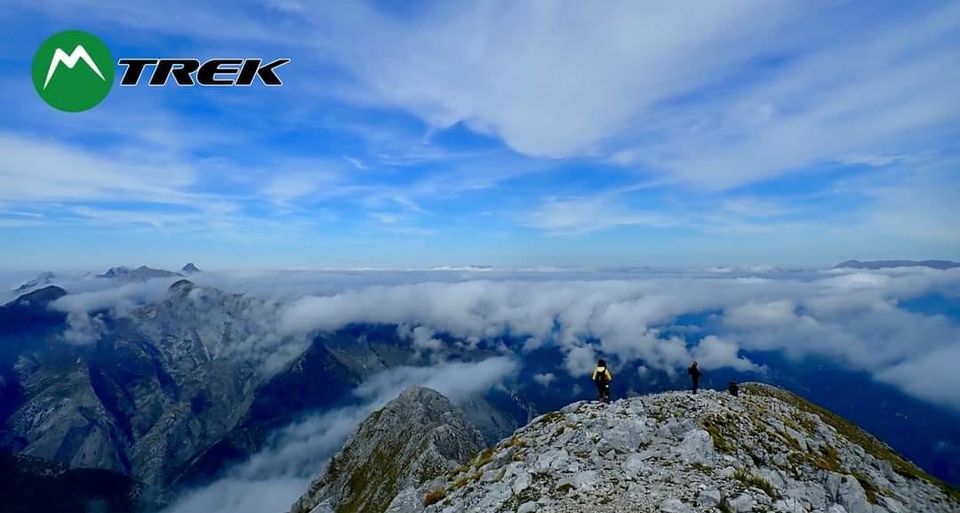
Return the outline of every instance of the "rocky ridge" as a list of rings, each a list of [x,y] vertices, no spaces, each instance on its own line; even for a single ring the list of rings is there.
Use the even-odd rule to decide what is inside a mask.
[[[619,400],[609,405],[582,401],[537,418],[495,446],[481,452],[468,463],[445,476],[403,489],[386,508],[389,513],[532,512],[628,511],[674,513],[710,512],[857,513],[960,512],[958,492],[930,477],[881,442],[841,418],[786,391],[765,385],[749,384],[739,398],[711,390],[694,395],[684,392],[669,392]],[[354,511],[339,508],[320,511]]]
[[[456,469],[484,447],[482,435],[449,400],[434,390],[421,387],[410,387],[381,409],[376,411],[362,423],[341,452],[331,459],[324,473],[313,482],[307,492],[292,508],[291,513],[341,513],[348,512],[381,513],[391,501],[419,505],[418,488]]]
[[[240,357],[233,348],[245,341],[271,336],[258,324],[263,315],[251,315],[261,304],[248,297],[196,286],[184,279],[172,284],[161,301],[133,310],[123,318],[98,318],[102,332],[95,342],[83,345],[64,344],[59,333],[64,315],[46,307],[67,292],[54,286],[40,289],[0,308],[0,321],[9,315],[27,330],[25,335],[0,332],[6,345],[0,359],[0,367],[9,366],[6,377],[17,386],[13,393],[0,396],[7,408],[0,417],[0,446],[17,454],[65,463],[78,468],[98,468],[122,473],[150,485],[161,484],[188,461],[238,423],[251,400],[249,391],[266,380],[260,365]],[[31,331],[43,326],[53,333]]]
[[[182,274],[166,270],[151,268],[147,266],[141,266],[134,269],[123,266],[109,268],[105,273],[97,274],[97,278],[112,279],[135,282],[158,278],[166,278],[183,276]]]

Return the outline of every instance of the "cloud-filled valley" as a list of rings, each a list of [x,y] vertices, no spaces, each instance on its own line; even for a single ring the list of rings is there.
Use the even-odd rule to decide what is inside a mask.
[[[825,272],[756,274],[728,277],[724,273],[634,277],[626,275],[599,280],[560,277],[473,279],[467,281],[363,286],[327,295],[302,297],[283,307],[278,328],[288,334],[335,329],[350,323],[378,323],[421,326],[449,334],[465,344],[511,335],[533,345],[558,345],[566,355],[566,369],[573,375],[587,373],[598,356],[612,357],[619,368],[641,365],[671,372],[698,358],[708,368],[730,367],[740,370],[760,370],[739,351],[780,351],[791,357],[824,356],[850,368],[869,372],[878,380],[891,382],[924,399],[960,410],[960,384],[947,372],[936,387],[924,385],[936,359],[928,358],[933,353],[951,354],[960,344],[960,329],[956,319],[900,305],[936,296],[957,303],[960,273],[923,270],[885,272]],[[686,337],[672,329],[681,317],[701,315],[703,323],[685,327]]]
[[[928,376],[960,348],[957,307],[960,296],[960,271],[899,268],[879,271],[845,270],[798,271],[721,269],[690,271],[529,271],[261,272],[204,273],[193,278],[199,284],[242,294],[242,308],[264,337],[246,341],[229,350],[256,352],[260,358],[289,344],[302,344],[284,354],[293,359],[311,334],[363,323],[394,325],[425,354],[445,343],[470,347],[482,342],[495,345],[503,355],[522,354],[538,347],[555,346],[564,353],[564,369],[572,375],[585,374],[599,355],[609,358],[618,370],[640,365],[671,373],[699,358],[705,367],[763,371],[743,353],[774,350],[794,359],[820,355],[850,369],[869,372],[876,380],[891,383],[924,400],[960,410],[960,385],[954,373],[940,373],[935,387]],[[108,311],[121,317],[141,303],[161,300],[173,279],[117,284],[107,280],[86,278],[68,279],[62,285],[71,293],[55,302],[53,307],[69,313],[71,330],[66,339],[97,329],[96,312]],[[191,290],[190,298],[201,302],[205,288]]]
[[[409,385],[424,385],[439,391],[454,400],[461,400],[472,394],[481,393],[494,386],[515,370],[516,362],[501,356],[470,364],[464,363],[425,367],[402,367],[376,375],[358,388],[354,393],[363,403],[306,417],[274,433],[268,447],[245,462],[228,470],[224,476],[210,484],[186,493],[164,513],[255,513],[265,511],[284,511],[300,495],[328,458],[340,449],[358,424],[374,410],[382,406]]]
[[[302,0],[43,0],[4,6],[5,67],[0,69],[0,241],[0,469],[10,457],[39,463],[13,466],[48,485],[46,464],[107,473],[139,510],[163,513],[254,513],[287,511],[362,422],[413,384],[437,389],[476,430],[459,447],[474,453],[509,436],[538,416],[596,396],[590,373],[602,358],[609,363],[613,400],[665,393],[689,414],[703,397],[670,392],[692,386],[688,366],[697,361],[705,391],[756,381],[789,391],[856,424],[936,478],[960,487],[960,261],[960,122],[960,2],[748,1],[684,3],[625,0],[311,2]],[[75,77],[106,87],[134,56],[156,58],[135,86],[123,80],[86,113],[64,113],[48,99]],[[254,60],[275,70],[281,80],[234,87],[189,87],[184,76],[247,75]],[[58,44],[66,25],[105,45],[102,64],[78,63],[80,44]],[[829,473],[860,467],[818,466]]]
[[[252,362],[262,384],[300,364],[313,339],[339,333],[339,344],[364,345],[368,335],[409,345],[407,363],[368,375],[349,392],[347,402],[329,410],[301,412],[292,422],[273,431],[262,448],[245,460],[226,467],[216,480],[185,492],[169,508],[170,513],[248,512],[285,509],[364,417],[412,383],[430,386],[463,403],[491,391],[530,387],[525,394],[579,397],[585,390],[580,384],[598,358],[608,359],[618,379],[632,390],[677,386],[690,360],[697,360],[708,375],[738,376],[742,379],[784,379],[809,360],[827,362],[835,371],[861,376],[880,387],[891,386],[952,418],[960,411],[960,378],[951,371],[960,350],[960,269],[936,270],[927,268],[790,270],[760,267],[696,269],[533,270],[335,271],[243,271],[205,272],[189,276],[194,287],[170,287],[178,278],[159,278],[135,283],[59,272],[54,283],[70,293],[52,302],[49,308],[66,314],[61,344],[79,346],[92,345],[121,327],[123,318],[138,319],[148,336],[168,322],[189,326],[205,343],[209,358]],[[224,321],[231,327],[229,342],[209,343],[222,338]],[[0,275],[12,288],[22,275]],[[947,439],[930,443],[956,444]]]

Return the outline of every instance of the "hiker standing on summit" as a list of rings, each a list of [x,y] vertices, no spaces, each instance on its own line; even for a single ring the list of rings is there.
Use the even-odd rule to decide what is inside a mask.
[[[602,402],[608,403],[610,400],[610,383],[612,380],[612,375],[607,367],[605,360],[600,359],[592,374],[592,379],[597,388],[599,399]]]
[[[703,373],[698,369],[698,364],[695,360],[688,369],[688,373],[692,381],[692,393],[695,394],[697,393],[699,386],[699,380]]]

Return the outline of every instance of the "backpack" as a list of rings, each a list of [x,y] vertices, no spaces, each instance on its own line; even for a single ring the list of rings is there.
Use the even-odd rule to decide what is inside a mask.
[[[601,386],[606,386],[608,383],[606,371],[606,367],[597,367],[595,373],[596,371],[595,383]]]

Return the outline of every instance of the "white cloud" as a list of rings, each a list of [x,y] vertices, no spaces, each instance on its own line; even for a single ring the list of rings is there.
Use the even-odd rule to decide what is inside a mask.
[[[543,201],[526,219],[528,225],[550,232],[574,234],[601,230],[613,227],[637,225],[660,227],[669,227],[679,225],[681,220],[673,216],[657,211],[642,212],[622,204],[619,199],[608,194],[601,194],[593,196],[572,198],[550,198]]]
[[[556,376],[552,373],[539,373],[533,376],[534,381],[545,387],[549,387],[552,382],[556,380]]]
[[[409,386],[416,384],[437,390],[455,402],[465,399],[471,395],[490,388],[516,372],[518,365],[514,359],[506,357],[494,357],[475,363],[466,363],[462,362],[444,363],[430,367],[401,367],[373,376],[358,387],[355,392],[358,396],[368,399],[379,400],[385,397],[391,397]]]
[[[0,199],[15,202],[27,201],[129,200],[133,199],[170,204],[182,204],[190,202],[191,196],[182,191],[194,181],[193,169],[178,161],[165,160],[146,151],[135,158],[118,154],[106,156],[51,140],[0,132],[0,151],[5,157],[0,166],[0,181],[4,185],[0,190]]]
[[[483,4],[426,10],[417,21],[405,21],[362,6],[318,12],[316,22],[323,31],[315,41],[325,54],[337,59],[354,74],[373,100],[401,106],[440,128],[461,121],[480,132],[496,135],[522,153],[560,157],[590,153],[608,139],[616,136],[653,104],[712,80],[724,67],[738,64],[752,55],[750,40],[776,26],[786,15],[784,3],[729,2],[690,9],[681,5],[647,5],[631,2],[600,5],[578,2],[558,2],[538,4]],[[742,23],[748,15],[755,23]]]
[[[875,18],[868,38],[861,32],[863,14],[858,6],[737,1],[692,8],[683,4],[553,2],[538,4],[448,4],[420,11],[414,21],[360,6],[314,9],[312,43],[351,72],[369,102],[400,106],[440,129],[461,122],[481,133],[495,135],[521,153],[548,157],[599,156],[668,173],[701,187],[726,188],[829,161],[851,161],[851,155],[886,155],[926,149],[917,145],[960,116],[947,82],[956,81],[958,58],[950,39],[960,25],[960,8],[944,4],[891,19]]]
[[[264,196],[281,205],[290,205],[296,200],[307,197],[319,192],[321,188],[330,188],[341,184],[343,176],[343,167],[340,163],[323,161],[310,162],[306,161],[276,162],[277,169],[261,192]]]
[[[439,350],[443,345],[442,341],[434,337],[435,333],[432,329],[424,326],[417,326],[412,329],[408,329],[402,333],[404,337],[412,341],[414,347],[418,350]]]
[[[82,10],[89,19],[124,23],[142,30],[185,35],[201,41],[239,39],[279,45],[298,54],[301,66],[339,65],[353,82],[338,77],[325,87],[349,102],[400,107],[440,130],[460,122],[478,132],[495,136],[522,154],[553,157],[587,156],[666,173],[703,188],[725,188],[826,162],[885,166],[940,142],[960,114],[948,84],[957,81],[956,31],[960,24],[960,8],[952,4],[936,4],[902,12],[868,9],[857,3],[816,4],[736,1],[705,5],[562,1],[527,4],[503,1],[478,4],[432,4],[407,17],[363,3],[342,4],[277,2],[247,9],[224,10],[222,5],[189,5],[193,22],[175,25],[161,21],[188,7],[130,2],[122,8],[90,2],[39,4],[41,9],[66,19]],[[212,32],[196,20],[221,19],[229,11],[230,25],[244,30]],[[272,29],[278,18],[289,21],[283,34]],[[863,32],[863,19],[870,19],[869,34]]]
[[[765,303],[750,302],[732,307],[726,312],[725,320],[730,326],[745,328],[757,328],[767,326],[775,326],[796,320],[795,305],[791,300],[779,300]]]
[[[585,157],[596,173],[617,177],[598,161],[626,166],[671,185],[656,200],[679,198],[680,207],[566,190],[556,184],[537,184],[533,212],[510,217],[547,232],[579,235],[616,226],[683,227],[715,237],[716,233],[754,236],[746,250],[755,254],[779,247],[783,261],[792,251],[777,242],[823,236],[835,253],[867,232],[866,247],[936,254],[959,241],[950,221],[957,210],[951,170],[915,184],[883,181],[871,171],[856,198],[839,197],[840,210],[814,205],[794,218],[752,205],[704,210],[693,195],[835,163],[903,171],[918,166],[917,154],[941,162],[960,114],[948,84],[956,81],[960,62],[955,48],[960,9],[951,4],[925,5],[904,13],[846,2],[829,4],[736,1],[696,7],[627,2],[432,4],[403,15],[371,4],[268,2],[237,8],[224,2],[177,2],[161,5],[135,0],[119,5],[86,1],[35,2],[14,11],[126,27],[143,34],[177,34],[201,45],[251,43],[266,51],[291,52],[300,71],[322,81],[319,105],[330,106],[331,95],[360,105],[342,120],[318,122],[322,130],[364,138],[370,151],[351,146],[348,158],[361,166],[347,173],[348,160],[295,162],[272,158],[273,147],[249,130],[181,117],[158,99],[142,113],[118,103],[93,130],[111,144],[95,153],[79,145],[89,133],[83,123],[40,119],[44,133],[56,133],[60,140],[17,134],[0,134],[0,150],[14,158],[0,165],[0,201],[46,203],[45,218],[0,217],[0,227],[63,222],[54,201],[65,204],[69,223],[189,230],[256,241],[281,231],[274,241],[303,235],[325,239],[331,233],[313,220],[360,206],[364,213],[350,218],[383,234],[446,235],[436,216],[411,216],[454,204],[431,204],[553,166],[550,159],[529,159],[498,150],[484,156],[455,154],[432,135],[457,123],[496,137],[526,156]],[[231,145],[209,144],[208,136],[253,150],[257,165],[235,166],[228,157],[193,158]],[[299,88],[284,121],[303,129],[302,97],[318,99],[318,92]],[[393,110],[381,106],[397,107],[426,121],[394,129]],[[441,160],[444,164],[398,175],[384,168]],[[238,31],[211,30],[197,20],[225,19]],[[118,200],[141,202],[125,208],[93,208],[88,204]],[[817,175],[819,194],[832,195],[828,178]],[[903,236],[938,244],[920,249],[904,241]],[[184,11],[191,12],[190,23],[164,23]],[[711,239],[712,259],[724,241]],[[871,19],[869,34],[863,34],[863,15]],[[133,136],[115,127],[138,126]],[[33,110],[24,110],[17,118],[32,119]],[[742,257],[744,245],[730,251]]]
[[[335,330],[352,323],[378,323],[398,325],[398,334],[422,350],[437,349],[449,342],[470,347],[482,340],[498,340],[507,333],[521,344],[515,351],[496,345],[507,361],[491,360],[490,376],[511,371],[508,363],[535,349],[553,345],[563,353],[565,371],[577,376],[588,373],[601,356],[620,372],[636,366],[673,373],[699,358],[705,367],[725,367],[745,371],[762,370],[744,357],[742,351],[777,351],[795,359],[814,354],[893,383],[916,396],[951,406],[952,402],[929,392],[920,371],[925,357],[960,339],[957,319],[920,312],[901,306],[911,298],[932,294],[960,298],[960,270],[940,271],[922,268],[904,268],[876,271],[851,270],[791,271],[759,267],[752,269],[719,269],[715,271],[568,272],[454,271],[404,272],[206,272],[193,278],[202,284],[271,298],[245,297],[243,315],[251,325],[251,336],[224,349],[224,354],[248,357],[276,370],[297,356],[314,331]],[[122,314],[164,295],[170,280],[118,285],[105,280],[64,278],[60,284],[73,293],[55,302],[53,307],[74,315],[67,329],[87,341],[97,322],[86,322],[90,313],[106,309]],[[384,389],[430,379],[415,369],[393,375],[397,382]],[[686,320],[676,326],[678,316],[707,314],[699,321]],[[449,393],[458,393],[459,382],[451,377]],[[433,384],[442,389],[446,376]],[[458,368],[447,367],[453,377]]]
[[[127,283],[118,283],[112,280],[95,278],[83,278],[73,281],[68,281],[62,284],[70,293],[51,303],[51,307],[59,311],[84,314],[102,310],[111,310],[121,315],[142,304],[155,301],[163,297],[169,287],[177,278],[157,278],[141,282]]]
[[[762,369],[747,358],[738,355],[739,348],[736,343],[713,335],[709,335],[701,340],[694,350],[692,356],[698,363],[699,367],[705,370],[727,367],[740,371],[757,371]]]
[[[823,355],[845,366],[877,374],[908,358],[928,353],[960,337],[960,327],[948,318],[898,308],[900,300],[934,292],[954,297],[960,294],[960,272],[917,268],[885,271],[842,271],[783,273],[778,270],[737,272],[636,275],[623,274],[595,280],[565,278],[563,273],[549,273],[521,278],[485,273],[484,280],[370,286],[293,301],[282,311],[280,325],[285,334],[333,329],[357,321],[429,327],[429,335],[439,331],[464,340],[495,338],[505,333],[562,348],[567,371],[576,376],[589,372],[598,357],[612,358],[615,365],[628,366],[640,363],[647,368],[675,372],[697,357],[708,367],[728,367],[743,371],[762,370],[739,354],[741,350],[780,351],[792,357]],[[709,324],[694,331],[669,328],[679,315],[716,311]],[[710,329],[701,340],[684,338],[683,332],[700,333]]]
[[[865,372],[916,397],[954,409],[960,409],[960,385],[952,368],[960,356],[960,327],[955,319],[912,311],[901,305],[910,298],[935,293],[954,299],[960,298],[960,269],[946,271],[912,268],[872,271],[833,270],[784,272],[776,269],[761,268],[741,270],[603,273],[562,272],[520,273],[489,270],[482,272],[290,272],[204,273],[194,278],[231,290],[270,294],[283,302],[249,301],[249,318],[263,322],[275,336],[242,341],[232,351],[254,355],[279,354],[284,362],[300,353],[305,335],[315,330],[332,330],[354,322],[397,323],[399,335],[430,347],[441,333],[469,343],[509,333],[526,346],[558,345],[565,354],[564,368],[575,377],[589,373],[599,356],[609,360],[617,372],[679,371],[695,358],[704,369],[728,368],[758,373],[764,370],[744,356],[744,351],[779,351],[795,357],[819,355],[850,369]],[[408,386],[420,383],[459,401],[508,381],[519,372],[523,356],[500,348],[504,354],[473,363],[442,362],[430,367],[399,367],[373,376],[355,390],[362,404],[303,419],[276,433],[268,447],[209,486],[185,494],[167,513],[245,513],[286,510],[362,419]],[[69,326],[81,342],[97,331],[97,321],[87,314],[100,309],[128,309],[141,302],[152,301],[168,282],[117,285],[108,281],[79,278],[62,283],[68,289],[84,290],[58,300],[54,307],[75,316]],[[709,313],[695,331],[674,327],[679,315]],[[552,371],[532,377],[547,387],[557,378]],[[201,305],[207,299],[199,291],[189,297]]]
[[[69,344],[84,345],[95,343],[105,331],[106,327],[101,315],[91,316],[83,312],[77,313],[70,312],[67,316],[67,327],[64,331],[63,336],[64,340]]]
[[[882,371],[878,375],[879,379],[904,388],[907,392],[930,401],[949,406],[960,411],[960,397],[956,392],[960,387],[960,373],[955,371],[960,360],[960,343],[952,343],[929,352],[912,356],[890,368]]]

